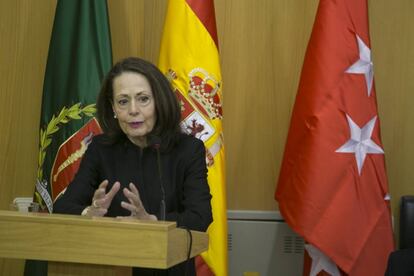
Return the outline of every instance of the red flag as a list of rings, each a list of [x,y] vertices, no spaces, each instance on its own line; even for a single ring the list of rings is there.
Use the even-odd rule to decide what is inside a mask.
[[[369,37],[367,3],[363,0],[320,0],[316,18],[306,54],[290,127],[275,197],[278,202],[281,213],[291,227],[315,248],[331,259],[342,272],[349,275],[384,275],[388,256],[394,246],[391,224],[388,189],[383,150],[381,141],[375,89],[373,82],[373,65],[371,61],[371,49]],[[316,251],[307,251],[311,256]]]

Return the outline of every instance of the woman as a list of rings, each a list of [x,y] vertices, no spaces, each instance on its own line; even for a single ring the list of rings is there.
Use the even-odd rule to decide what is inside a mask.
[[[209,188],[207,182],[207,170],[205,160],[205,149],[202,141],[182,133],[180,129],[180,107],[167,79],[153,64],[138,58],[127,58],[115,64],[105,79],[97,101],[97,116],[104,133],[94,137],[83,158],[76,176],[62,196],[54,204],[54,213],[82,214],[88,216],[126,216],[138,219],[153,220],[161,220],[176,221],[178,226],[205,232],[212,220]],[[180,264],[166,271],[134,268],[134,275],[184,275],[185,264]],[[192,262],[190,275],[195,275],[194,262]]]

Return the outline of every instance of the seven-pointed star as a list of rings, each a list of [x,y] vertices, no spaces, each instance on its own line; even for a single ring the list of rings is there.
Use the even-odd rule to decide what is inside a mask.
[[[324,271],[328,272],[331,276],[340,276],[340,273],[335,263],[327,256],[311,244],[305,244],[305,248],[309,255],[312,260],[311,270],[309,275],[312,276],[316,276],[319,272]]]
[[[350,130],[351,136],[349,140],[335,151],[341,153],[354,153],[357,164],[359,175],[361,175],[361,170],[363,166],[365,158],[368,153],[379,154],[383,154],[384,152],[371,138],[372,134],[375,124],[377,116],[375,116],[361,129],[351,118],[347,113],[346,115]]]
[[[365,76],[366,83],[368,96],[370,96],[373,82],[373,64],[371,58],[371,51],[366,45],[361,38],[357,35],[356,35],[359,51],[359,60],[358,60],[348,68],[345,72],[348,73],[360,74],[364,74]]]

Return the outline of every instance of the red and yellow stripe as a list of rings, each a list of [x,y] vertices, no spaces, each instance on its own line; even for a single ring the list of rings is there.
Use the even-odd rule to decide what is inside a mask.
[[[221,115],[221,103],[222,95],[221,74],[219,61],[218,44],[213,0],[169,0],[167,12],[162,39],[159,62],[159,68],[171,79],[172,83],[182,102],[183,110],[183,120],[184,128],[194,130],[204,142],[210,159],[208,163],[208,180],[212,196],[213,222],[208,229],[210,242],[208,251],[202,254],[202,258],[215,275],[227,275],[227,228],[226,205],[225,172],[225,163]],[[198,132],[188,124],[194,121],[195,117],[200,124],[202,131]],[[197,269],[198,275],[206,275],[201,270]],[[202,82],[198,84],[195,79]]]

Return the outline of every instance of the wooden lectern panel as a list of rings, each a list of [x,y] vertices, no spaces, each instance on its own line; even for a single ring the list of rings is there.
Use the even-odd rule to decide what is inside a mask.
[[[92,218],[79,216],[35,213],[21,213],[14,211],[0,211],[0,257],[55,261],[88,264],[158,268],[167,268],[186,260],[189,243],[189,237],[187,231],[176,227],[176,222],[161,222],[130,220],[124,220],[113,218]],[[191,230],[193,241],[191,256],[195,256],[208,249],[208,234]]]

